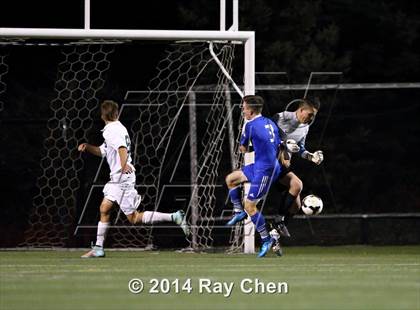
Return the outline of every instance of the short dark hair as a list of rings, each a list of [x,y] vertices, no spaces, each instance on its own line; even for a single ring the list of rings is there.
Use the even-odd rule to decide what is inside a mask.
[[[104,116],[107,121],[114,121],[118,119],[118,104],[114,101],[110,100],[106,100],[102,102],[101,107],[101,112]]]
[[[317,110],[321,109],[320,108],[320,101],[318,97],[313,98],[309,98],[305,97],[307,98],[303,98],[301,102],[299,104],[299,108],[306,106],[312,107],[313,108]]]
[[[261,113],[263,109],[264,104],[264,100],[262,97],[254,95],[248,95],[243,97],[243,102],[246,102],[248,106],[253,112],[257,113]]]

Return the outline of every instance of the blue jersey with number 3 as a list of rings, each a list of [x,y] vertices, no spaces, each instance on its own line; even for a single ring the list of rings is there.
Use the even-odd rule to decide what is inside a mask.
[[[272,168],[276,165],[278,152],[281,141],[279,132],[276,124],[271,120],[262,116],[258,116],[247,123],[246,123],[244,131],[241,137],[240,145],[247,147],[250,141],[251,142],[255,152],[255,160],[254,167],[263,169]]]

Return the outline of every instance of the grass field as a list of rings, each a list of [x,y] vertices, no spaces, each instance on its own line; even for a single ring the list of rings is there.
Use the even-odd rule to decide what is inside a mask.
[[[71,251],[0,251],[1,266],[0,279],[0,309],[192,309],[382,309],[420,309],[420,246],[381,247],[351,246],[345,247],[286,247],[286,255],[280,258],[271,255],[263,259],[257,259],[252,255],[195,254],[168,252],[108,252],[105,259],[83,260],[79,258],[81,252]],[[288,282],[288,293],[261,294],[240,292],[240,283],[243,278],[258,279],[263,282]],[[193,291],[189,294],[183,290],[176,295],[174,286],[169,294],[149,294],[150,287],[149,281],[153,278],[173,280],[179,278],[181,285],[188,278],[192,279],[191,284]],[[216,281],[235,282],[230,298],[221,294],[199,293],[199,278],[206,278]],[[128,282],[132,277],[144,280],[144,290],[139,294],[131,294],[128,289]]]

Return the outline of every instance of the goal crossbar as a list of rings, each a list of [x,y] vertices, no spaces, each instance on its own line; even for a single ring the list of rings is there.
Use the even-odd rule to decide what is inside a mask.
[[[44,39],[122,39],[145,40],[232,40],[244,42],[251,38],[255,35],[253,31],[222,31],[186,30],[154,30],[110,29],[71,29],[49,28],[0,28],[0,37],[9,38],[19,37],[21,38]]]
[[[141,40],[180,41],[185,40],[208,41],[229,41],[242,42],[244,47],[244,95],[253,95],[255,91],[255,31],[233,31],[179,30],[149,30],[117,29],[72,29],[50,28],[0,28],[0,38],[12,39],[16,38],[25,39],[67,39],[90,40]]]

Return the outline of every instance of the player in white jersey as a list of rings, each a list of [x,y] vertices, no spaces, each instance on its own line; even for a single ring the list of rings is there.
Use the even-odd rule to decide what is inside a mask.
[[[84,142],[77,147],[80,152],[88,152],[96,156],[105,157],[110,168],[110,180],[103,189],[104,197],[100,206],[100,220],[98,224],[96,243],[92,250],[82,256],[82,258],[104,257],[103,244],[109,227],[111,210],[114,205],[118,205],[131,224],[150,224],[160,222],[173,222],[181,226],[185,234],[189,235],[189,229],[187,225],[184,212],[180,210],[174,213],[165,213],[149,211],[138,212],[137,209],[141,201],[141,197],[135,188],[136,176],[130,153],[130,138],[126,128],[121,123],[118,119],[118,104],[110,100],[105,100],[101,105],[101,117],[105,124],[103,131],[104,143],[100,146],[94,146]]]
[[[323,152],[319,150],[312,153],[306,150],[305,145],[306,137],[309,131],[309,128],[319,110],[320,105],[318,101],[304,98],[300,103],[296,111],[285,111],[277,114],[272,118],[279,128],[281,137],[283,141],[287,141],[288,145],[281,151],[282,164],[288,168],[282,171],[277,183],[288,188],[283,204],[283,208],[278,211],[285,216],[276,216],[274,225],[272,225],[279,235],[290,237],[290,234],[286,226],[291,218],[298,212],[301,206],[300,194],[303,188],[303,183],[296,174],[292,172],[290,168],[292,153],[298,153],[301,158],[311,161],[317,165],[321,164],[324,158]],[[277,242],[273,248],[274,251],[278,250],[281,254],[280,244]],[[276,231],[270,233],[276,235]]]

